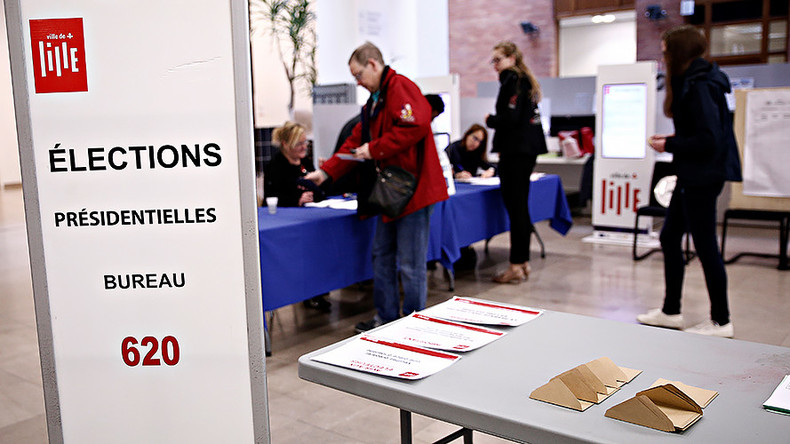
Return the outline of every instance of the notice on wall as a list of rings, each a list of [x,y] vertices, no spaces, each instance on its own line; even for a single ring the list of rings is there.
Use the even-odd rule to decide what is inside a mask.
[[[19,135],[24,181],[37,308],[46,307],[51,325],[39,325],[39,334],[51,338],[53,357],[42,349],[46,387],[57,387],[57,393],[47,392],[49,427],[60,427],[63,442],[115,442],[121,435],[126,442],[250,442],[268,440],[254,425],[255,412],[266,411],[265,399],[256,398],[262,378],[251,375],[251,340],[262,325],[248,324],[249,280],[244,271],[250,268],[243,227],[250,222],[242,216],[255,194],[242,195],[241,184],[254,181],[251,167],[247,178],[243,165],[249,165],[251,130],[245,96],[249,93],[248,83],[237,86],[239,70],[248,72],[245,11],[222,0],[189,3],[187,21],[183,2],[127,1],[115,2],[71,1],[66,9],[56,0],[21,0],[18,17],[8,17],[20,35],[19,48],[13,48],[15,93],[27,96],[28,113],[17,120],[28,128]],[[234,48],[233,22],[243,26],[241,52]]]
[[[790,149],[788,149],[788,127],[790,127],[790,89],[767,89],[751,91],[747,96],[746,103],[745,140],[743,150],[743,194],[754,196],[781,197],[790,197],[790,177],[787,173],[787,165],[790,165]]]

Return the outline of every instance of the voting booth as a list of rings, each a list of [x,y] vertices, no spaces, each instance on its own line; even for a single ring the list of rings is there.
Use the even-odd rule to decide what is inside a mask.
[[[246,3],[221,0],[194,2],[115,1],[5,0],[28,234],[49,442],[269,442],[254,182],[248,23]]]
[[[633,239],[634,224],[637,207],[648,204],[654,160],[653,150],[647,145],[647,136],[654,134],[656,115],[656,63],[651,61],[627,65],[614,65],[600,66],[596,81],[596,147],[594,167],[592,217],[594,232],[586,241],[607,242],[630,245]],[[650,218],[643,218],[644,222],[639,231],[646,230],[651,226]]]

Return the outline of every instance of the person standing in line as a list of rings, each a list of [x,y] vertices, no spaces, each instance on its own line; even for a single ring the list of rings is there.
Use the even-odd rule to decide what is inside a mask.
[[[395,219],[379,214],[372,248],[374,276],[374,304],[378,313],[371,321],[357,323],[356,331],[363,332],[399,318],[401,314],[398,275],[399,270],[404,294],[403,315],[425,308],[427,296],[427,280],[426,259],[430,226],[430,217],[434,204],[449,197],[431,130],[431,107],[416,84],[384,63],[380,50],[369,41],[353,51],[348,63],[351,74],[359,84],[372,93],[361,113],[362,118],[336,154],[322,164],[320,169],[306,176],[319,185],[329,178],[338,179],[360,162],[339,158],[349,154],[370,164],[374,161],[382,168],[391,165],[399,166],[413,174],[417,179],[416,190],[401,215]],[[358,213],[362,216],[372,216],[367,201],[373,182],[360,184]]]
[[[741,181],[741,166],[725,96],[730,90],[730,81],[718,67],[702,58],[707,48],[706,38],[694,27],[686,25],[669,30],[662,35],[661,43],[668,79],[666,96],[663,108],[665,115],[673,119],[675,135],[652,135],[647,141],[655,151],[672,153],[678,179],[667,212],[660,238],[664,259],[665,283],[664,306],[637,316],[638,323],[680,329],[684,323],[681,311],[681,297],[685,266],[682,248],[682,236],[687,230],[691,233],[696,251],[702,265],[711,305],[711,319],[684,331],[711,336],[734,337],[734,330],[728,307],[727,282],[726,270],[718,247],[716,232],[716,203],[725,181]]]
[[[531,235],[534,228],[529,214],[528,201],[531,174],[536,164],[537,155],[548,152],[537,105],[541,98],[540,84],[525,63],[521,52],[514,43],[507,41],[497,44],[493,49],[491,63],[499,76],[500,86],[495,106],[496,114],[486,116],[486,125],[495,130],[493,137],[492,152],[499,153],[498,173],[501,181],[501,191],[504,203],[508,212],[510,224],[510,243],[509,268],[493,277],[493,281],[500,283],[519,283],[526,280],[531,270],[529,264]]]

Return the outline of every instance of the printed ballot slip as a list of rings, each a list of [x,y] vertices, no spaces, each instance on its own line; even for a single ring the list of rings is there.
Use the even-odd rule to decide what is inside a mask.
[[[391,323],[379,329],[372,331],[369,335],[375,337],[412,345],[450,351],[471,351],[502,337],[505,333],[483,327],[456,322],[418,313],[412,314],[396,322]]]
[[[505,326],[517,326],[532,320],[544,312],[544,311],[520,306],[472,298],[454,296],[452,299],[422,311],[424,315],[455,321],[477,324]]]
[[[366,335],[361,335],[344,344],[325,353],[312,357],[312,360],[338,366],[375,374],[410,380],[418,380],[436,373],[451,365],[458,360],[460,356],[440,351],[424,348]]]

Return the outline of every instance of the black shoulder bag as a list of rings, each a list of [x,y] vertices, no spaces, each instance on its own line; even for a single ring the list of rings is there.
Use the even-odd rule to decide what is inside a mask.
[[[402,168],[392,165],[381,169],[377,162],[376,168],[377,177],[370,194],[368,198],[368,203],[371,208],[391,218],[396,218],[402,213],[406,206],[413,196],[417,186],[417,180],[414,175]],[[418,151],[418,156],[421,157],[421,152]]]

